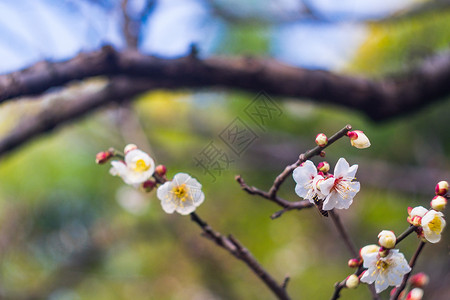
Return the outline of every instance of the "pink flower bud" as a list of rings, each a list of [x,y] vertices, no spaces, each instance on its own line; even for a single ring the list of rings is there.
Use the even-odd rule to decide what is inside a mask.
[[[425,273],[421,272],[412,276],[409,280],[411,284],[412,285],[416,287],[423,287],[427,285],[429,281],[429,277]]]
[[[129,152],[133,150],[138,149],[138,147],[134,144],[130,144],[126,145],[124,149],[124,153],[125,155]]]
[[[320,157],[325,157],[326,155],[325,151],[321,151],[319,154]]]
[[[360,259],[353,258],[348,261],[348,266],[351,268],[356,268],[360,266],[362,262]]]
[[[320,162],[317,167],[318,171],[325,173],[327,173],[330,169],[330,165],[325,160],[324,162]]]
[[[148,180],[142,183],[142,188],[147,192],[148,192],[152,191],[155,186],[156,186],[156,182],[154,180],[150,179],[151,180]]]
[[[405,294],[405,290],[403,290],[400,294],[398,298],[396,299],[403,299]],[[391,296],[393,296],[395,293],[397,288],[395,287],[391,290],[390,295]]]
[[[359,149],[362,149],[370,147],[370,142],[368,138],[363,132],[363,131],[358,130],[354,130],[347,133],[347,135],[350,139],[351,145]]]
[[[447,203],[447,199],[445,197],[438,195],[433,198],[430,204],[433,209],[437,211],[441,211],[445,209]]]
[[[354,274],[353,274],[349,276],[348,276],[346,280],[346,287],[352,289],[356,288],[359,284],[360,281],[359,280],[358,276]]]
[[[389,253],[390,250],[383,247],[380,247],[379,251],[378,252],[379,256],[382,257],[386,257]]]
[[[449,185],[447,181],[441,181],[439,182],[438,182],[435,188],[436,195],[440,195],[441,196],[445,195],[448,191],[449,187]]]
[[[384,230],[380,232],[378,236],[379,240],[379,245],[383,247],[383,248],[390,249],[394,248],[396,243],[396,237],[394,233],[394,232],[388,230]]]
[[[407,295],[406,300],[422,300],[424,292],[423,291],[421,288],[413,288]]]
[[[104,151],[96,154],[96,163],[99,164],[103,164],[107,162],[113,155],[110,151]]]
[[[315,141],[318,146],[323,147],[327,145],[328,141],[328,139],[326,135],[322,133],[321,133],[317,135]]]
[[[155,172],[156,174],[162,177],[163,176],[166,174],[167,170],[166,166],[164,165],[158,165],[157,167],[156,165]]]

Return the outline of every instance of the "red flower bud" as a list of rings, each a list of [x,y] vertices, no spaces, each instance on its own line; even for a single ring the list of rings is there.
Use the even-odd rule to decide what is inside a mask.
[[[428,284],[429,280],[429,276],[422,272],[421,272],[412,276],[409,280],[411,284],[412,285],[416,287],[423,287]]]
[[[353,258],[348,261],[348,266],[351,268],[356,268],[360,266],[362,262],[360,259]]]
[[[103,164],[107,162],[113,155],[110,151],[104,151],[96,154],[96,163],[99,164]]]
[[[445,195],[448,191],[449,187],[449,185],[447,181],[442,181],[438,182],[435,188],[435,191],[436,195],[440,195],[441,196]]]
[[[152,191],[155,186],[156,186],[156,182],[154,180],[150,179],[151,180],[148,180],[143,183],[142,184],[142,188],[147,192],[148,192]]]
[[[158,165],[157,167],[156,165],[155,172],[156,174],[162,177],[163,176],[166,174],[167,170],[166,166],[164,165]]]
[[[318,146],[323,147],[327,145],[328,141],[328,139],[326,135],[322,133],[321,133],[317,135],[315,141]]]

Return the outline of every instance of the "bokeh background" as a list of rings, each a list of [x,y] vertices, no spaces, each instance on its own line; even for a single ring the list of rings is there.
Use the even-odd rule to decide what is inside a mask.
[[[376,123],[349,107],[319,105],[308,99],[273,98],[282,114],[269,120],[262,130],[243,111],[258,94],[229,89],[202,89],[198,90],[157,90],[142,95],[130,103],[106,107],[41,137],[0,158],[0,295],[5,299],[273,299],[272,294],[245,265],[201,236],[199,228],[185,216],[164,214],[154,192],[147,194],[125,186],[121,180],[108,174],[109,166],[95,165],[95,154],[112,146],[121,149],[128,143],[134,143],[167,166],[169,177],[181,171],[190,173],[203,184],[206,201],[197,211],[215,230],[236,236],[274,277],[281,281],[286,274],[291,276],[288,290],[293,299],[329,299],[335,284],[352,272],[347,266],[348,254],[332,223],[314,210],[292,211],[273,221],[269,217],[280,208],[263,199],[245,194],[233,178],[240,173],[248,184],[267,190],[276,176],[301,153],[313,147],[316,134],[322,132],[329,136],[347,124],[366,132],[373,145],[367,150],[351,148],[346,138],[328,148],[326,159],[333,166],[340,156],[359,166],[357,175],[362,187],[350,209],[339,213],[358,247],[376,242],[379,231],[387,228],[398,234],[407,228],[407,206],[428,206],[438,180],[450,180],[450,132],[448,122],[450,103],[448,99],[411,114]],[[378,0],[357,1],[305,0],[236,1],[232,0],[159,0],[140,21],[142,25],[138,48],[141,52],[169,58],[186,55],[192,43],[198,47],[200,57],[253,55],[274,58],[294,66],[379,78],[406,71],[430,55],[448,50],[450,39],[450,11],[446,1]],[[58,61],[69,59],[82,51],[93,51],[108,43],[119,49],[124,49],[122,2],[113,0],[1,0],[0,5],[0,72],[4,74],[27,67],[41,60]],[[64,101],[76,101],[79,94],[104,86],[105,78],[94,78],[45,94],[37,100],[24,98],[0,104],[0,138],[39,112]],[[425,290],[425,299],[448,299],[450,283],[449,234],[447,229],[440,244],[426,246],[415,269],[430,275],[431,282]],[[240,156],[236,156],[218,136],[238,116],[259,136]],[[213,178],[196,165],[194,159],[212,141],[235,161]],[[341,299],[369,299],[367,287],[361,286],[354,290],[343,290]],[[288,177],[279,194],[286,199],[297,200],[292,179]],[[419,240],[412,235],[399,247],[409,260]],[[129,1],[126,13],[139,15],[146,1]]]

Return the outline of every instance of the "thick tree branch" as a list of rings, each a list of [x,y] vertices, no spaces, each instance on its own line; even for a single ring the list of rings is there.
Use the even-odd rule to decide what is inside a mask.
[[[272,59],[252,58],[224,58],[218,57],[201,60],[191,56],[174,59],[164,59],[144,55],[132,49],[120,52],[110,47],[104,47],[103,50],[80,54],[71,60],[60,62],[40,62],[28,69],[0,76],[0,103],[8,99],[28,95],[38,95],[53,87],[61,86],[73,80],[80,80],[99,75],[112,76],[140,77],[156,81],[166,81],[168,88],[177,88],[220,87],[241,89],[254,92],[263,89],[271,95],[313,99],[320,103],[330,103],[352,108],[363,112],[376,121],[402,115],[407,112],[415,111],[450,94],[450,54],[443,54],[435,57],[407,75],[377,81],[356,77],[335,74],[326,71],[302,69],[285,65]]]
[[[17,148],[27,142],[42,134],[49,132],[61,125],[72,121],[104,105],[111,103],[118,103],[124,101],[145,91],[158,87],[163,87],[165,84],[156,85],[152,82],[144,80],[135,80],[131,81],[124,78],[113,78],[105,87],[96,92],[87,95],[83,94],[79,95],[76,100],[62,101],[56,105],[48,107],[38,114],[23,121],[6,136],[0,140],[0,156],[1,156]]]

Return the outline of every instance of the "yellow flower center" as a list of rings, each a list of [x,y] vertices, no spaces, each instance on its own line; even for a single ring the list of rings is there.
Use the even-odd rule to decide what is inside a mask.
[[[383,272],[389,267],[389,265],[386,261],[382,260],[378,260],[376,264],[377,269],[382,273]]]
[[[178,186],[175,186],[172,190],[172,191],[176,198],[180,199],[182,202],[186,201],[189,197],[189,193],[188,195],[189,190],[186,184],[182,184]]]
[[[434,217],[428,224],[429,229],[434,232],[438,234],[442,231],[442,222],[438,215],[435,215]]]
[[[147,165],[143,159],[140,159],[136,161],[136,165],[134,169],[134,171],[140,172],[144,172],[148,170],[150,167],[150,165]]]

